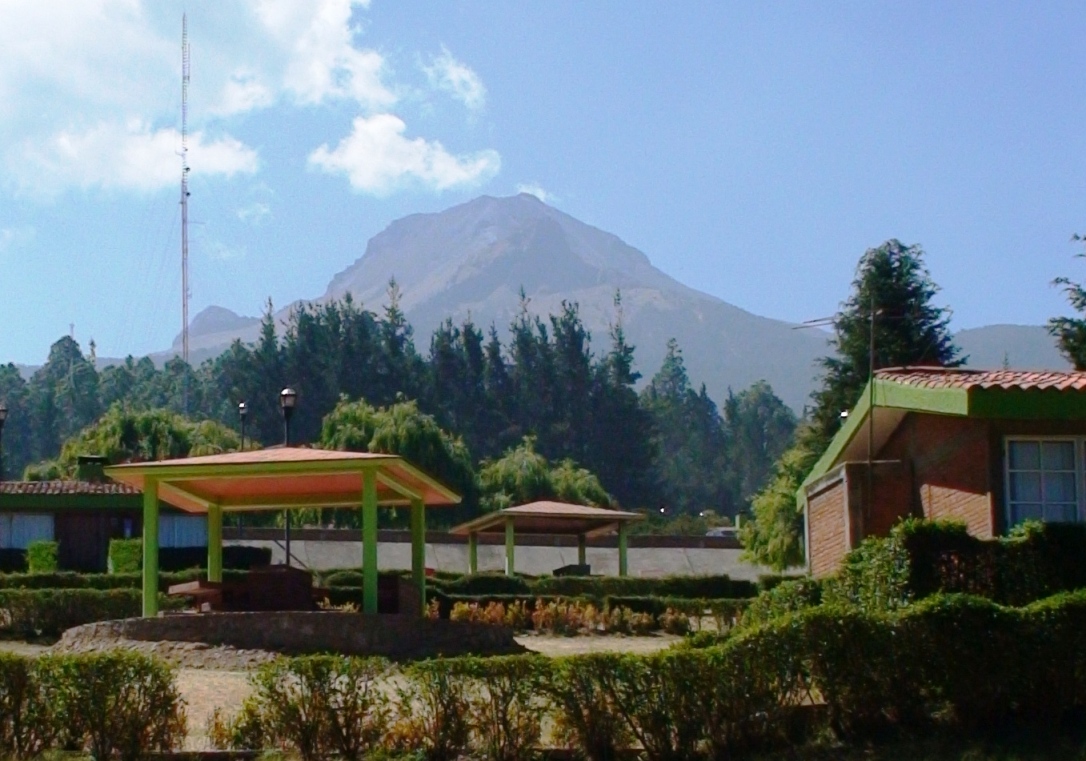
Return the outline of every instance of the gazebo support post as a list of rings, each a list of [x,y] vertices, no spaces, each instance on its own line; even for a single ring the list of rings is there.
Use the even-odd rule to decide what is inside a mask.
[[[478,572],[478,534],[474,532],[468,534],[468,556],[469,574],[475,574]]]
[[[618,532],[619,576],[624,577],[628,575],[628,562],[627,558],[628,550],[627,523],[621,523],[618,528]]]
[[[506,518],[505,525],[505,550],[506,554],[505,573],[508,577],[515,574],[515,541],[514,524],[512,518]]]
[[[377,479],[375,471],[368,469],[363,472],[362,524],[363,544],[363,613],[378,613],[378,575],[377,552]]]
[[[426,609],[426,546],[424,505],[421,499],[412,499],[410,519],[412,546],[412,578],[418,594],[421,614],[425,617]]]
[[[221,582],[223,567],[223,542],[222,538],[223,518],[222,506],[218,505],[209,505],[207,516],[208,544],[208,572],[207,576],[209,582]]]
[[[144,485],[143,498],[143,529],[142,554],[143,558],[142,579],[142,617],[155,617],[158,612],[159,522],[158,481],[153,478],[147,478]]]
[[[582,566],[586,564],[586,535],[582,533],[583,534],[578,534],[578,564]]]

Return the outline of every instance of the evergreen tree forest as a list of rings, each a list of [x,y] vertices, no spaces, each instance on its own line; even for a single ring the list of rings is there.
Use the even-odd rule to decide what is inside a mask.
[[[218,431],[239,429],[238,403],[247,403],[246,437],[255,447],[282,443],[284,431],[278,392],[288,385],[298,392],[298,406],[290,424],[293,444],[398,452],[431,468],[466,497],[458,517],[531,494],[584,495],[584,501],[682,515],[708,511],[728,517],[744,511],[791,440],[797,419],[764,382],[727,396],[722,409],[686,376],[680,347],[672,341],[662,367],[639,392],[640,375],[634,370],[635,349],[624,336],[618,296],[614,324],[601,344],[595,344],[572,303],[545,319],[529,313],[526,298],[507,331],[446,320],[421,350],[399,304],[398,290],[392,282],[388,306],[376,314],[347,297],[335,303],[297,306],[285,322],[277,325],[269,302],[258,338],[252,345],[236,341],[219,356],[193,368],[176,357],[159,369],[148,357],[102,368],[72,337],[61,338],[51,348],[46,363],[25,380],[14,365],[0,365],[0,398],[10,410],[2,438],[5,476],[64,473],[77,453],[131,457],[180,445],[149,447],[123,438],[141,425],[155,427],[160,419],[143,413],[169,414],[164,418],[217,424],[215,435],[199,435],[187,429],[175,435],[184,447],[236,447],[240,440]],[[517,463],[540,466],[542,490],[526,492]],[[108,440],[110,452],[75,452]],[[138,424],[124,420],[136,412],[144,416]],[[488,493],[479,489],[480,482],[496,485]],[[100,419],[102,431],[85,432]]]

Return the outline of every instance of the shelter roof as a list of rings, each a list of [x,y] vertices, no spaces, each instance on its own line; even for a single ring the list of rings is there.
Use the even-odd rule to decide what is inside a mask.
[[[641,520],[645,517],[637,513],[552,501],[539,501],[495,511],[455,527],[450,532],[456,535],[504,532],[507,519],[513,521],[514,530],[529,533],[563,535],[598,535],[614,531],[620,524]]]
[[[904,367],[883,369],[876,372],[876,378],[914,387],[937,389],[941,388],[984,389],[991,388],[1029,390],[1086,390],[1086,372],[1076,371],[977,370],[973,369],[932,367]]]
[[[362,473],[369,471],[376,472],[379,504],[394,506],[405,505],[415,498],[430,506],[456,504],[460,497],[398,455],[347,452],[291,447],[266,449],[106,467],[105,472],[109,477],[143,492],[148,478],[158,481],[160,500],[189,512],[202,513],[214,504],[227,511],[262,510],[308,507],[351,507],[360,505],[362,498]]]

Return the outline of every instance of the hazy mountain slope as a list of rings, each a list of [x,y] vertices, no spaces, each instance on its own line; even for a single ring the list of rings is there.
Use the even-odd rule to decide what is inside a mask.
[[[998,368],[1003,366],[1005,358],[1010,367],[1016,369],[1042,370],[1046,369],[1063,370],[1070,369],[1071,365],[1060,354],[1052,337],[1043,326],[1015,325],[1000,324],[959,331],[954,338],[964,355],[968,356],[968,366],[978,368]]]

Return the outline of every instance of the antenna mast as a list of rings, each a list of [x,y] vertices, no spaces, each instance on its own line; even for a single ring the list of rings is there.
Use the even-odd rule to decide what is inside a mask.
[[[190,73],[190,58],[187,34],[187,15],[183,14],[182,42],[181,46],[182,74],[181,136],[182,140],[181,154],[182,164],[181,187],[181,224],[182,288],[182,357],[185,363],[189,363],[189,301],[188,252],[188,199],[189,195],[187,178],[189,171],[187,159],[187,104]]]

